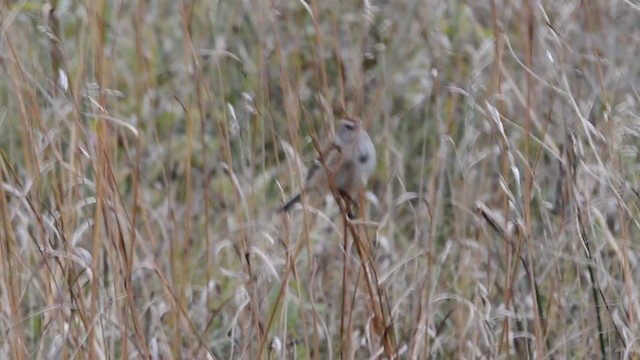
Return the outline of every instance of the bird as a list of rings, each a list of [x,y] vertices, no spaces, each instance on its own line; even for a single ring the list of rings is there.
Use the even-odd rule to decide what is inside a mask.
[[[337,122],[335,132],[326,148],[307,173],[303,190],[307,194],[323,194],[331,191],[331,183],[347,203],[349,217],[354,218],[349,208],[359,190],[363,189],[376,167],[376,152],[375,147],[370,137],[364,128],[360,118],[348,118],[341,119]],[[284,212],[288,212],[297,203],[301,201],[301,195],[299,192],[280,209]]]

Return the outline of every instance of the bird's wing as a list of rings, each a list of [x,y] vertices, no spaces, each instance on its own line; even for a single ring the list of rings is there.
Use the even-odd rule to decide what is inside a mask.
[[[341,148],[334,144],[330,144],[315,161],[313,166],[309,170],[306,177],[307,181],[311,180],[314,176],[318,175],[319,172],[323,167],[322,161],[324,161],[330,171],[334,171],[338,167],[341,160]]]

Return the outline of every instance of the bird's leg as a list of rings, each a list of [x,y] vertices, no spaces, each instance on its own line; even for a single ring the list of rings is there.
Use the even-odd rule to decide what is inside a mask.
[[[348,218],[352,220],[356,218],[356,216],[353,212],[352,209],[352,205],[356,204],[355,203],[352,198],[347,192],[342,189],[338,189],[338,192],[345,202],[347,213]]]

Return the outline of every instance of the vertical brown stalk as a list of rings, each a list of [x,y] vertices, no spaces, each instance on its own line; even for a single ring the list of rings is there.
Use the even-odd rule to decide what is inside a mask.
[[[191,185],[192,134],[191,103],[190,99],[185,99],[181,103],[183,107],[185,120],[185,147],[184,156],[185,172],[184,195],[184,211],[182,220],[183,232],[183,237],[179,245],[179,249],[176,253],[175,272],[174,283],[179,309],[185,309],[187,308],[185,291],[189,280],[189,262],[188,255],[191,230],[192,184]],[[183,55],[184,67],[187,75],[190,73],[197,74],[197,64],[194,58],[191,36],[190,21],[193,4],[185,0],[181,2],[180,13],[181,11],[183,44]],[[180,312],[176,311],[176,349],[181,342],[179,334],[180,320],[179,322]],[[194,79],[194,86],[198,86],[197,79]]]
[[[96,200],[94,213],[92,257],[91,300],[89,315],[91,325],[88,330],[88,345],[89,359],[94,360],[97,355],[95,347],[96,343],[94,327],[99,323],[99,315],[97,309],[100,296],[98,287],[100,270],[101,248],[102,239],[101,230],[103,225],[106,190],[105,178],[105,168],[107,164],[107,146],[105,142],[108,137],[108,129],[101,117],[104,113],[104,108],[106,101],[104,91],[105,82],[104,75],[104,43],[106,22],[104,17],[107,11],[107,5],[105,0],[98,0],[93,9],[93,19],[95,27],[94,60],[94,76],[98,87],[99,95],[97,101],[100,106],[97,110],[95,140],[95,161],[94,165],[95,183],[95,196]]]
[[[536,359],[543,359],[543,338],[537,292],[536,277],[535,279],[534,265],[531,224],[531,191],[533,180],[533,174],[530,159],[531,114],[533,110],[532,97],[532,87],[533,57],[535,38],[535,22],[534,5],[531,0],[525,2],[526,30],[524,33],[525,39],[525,64],[529,71],[526,71],[526,98],[524,132],[524,159],[526,162],[524,168],[524,177],[523,208],[525,227],[525,239],[527,242],[527,252],[529,271],[528,270],[532,301],[534,309],[534,331],[536,351]]]
[[[494,38],[494,59],[492,67],[492,93],[501,95],[502,91],[502,79],[501,75],[502,59],[502,52],[503,40],[502,36],[504,29],[501,29],[498,19],[496,0],[491,0],[492,22],[492,27]],[[499,346],[499,353],[505,353],[507,360],[510,354],[509,343],[509,339],[510,327],[509,318],[505,317],[503,321]],[[506,145],[502,137],[498,137],[502,151],[500,160],[502,177],[508,182],[509,173],[506,150]],[[505,306],[509,307],[512,295],[512,284],[511,271],[506,271],[503,300]],[[504,216],[504,222],[502,225],[505,230],[508,226],[509,212],[509,201],[507,193],[501,192],[501,197],[502,209]],[[504,246],[504,253],[505,269],[512,269],[512,249],[508,246]],[[502,96],[498,96],[496,102],[496,107],[501,114],[504,113],[505,105]],[[509,234],[504,232],[505,239],[505,244],[511,241],[506,238]]]
[[[18,291],[20,288],[18,278],[18,274],[15,273],[16,265],[13,260],[15,251],[13,245],[17,243],[10,220],[9,211],[7,207],[7,200],[5,196],[5,191],[0,186],[0,213],[4,230],[0,232],[1,237],[0,248],[0,259],[2,259],[2,270],[0,272],[3,276],[2,283],[8,285],[6,289],[10,311],[13,316],[10,318],[10,322],[17,325],[11,328],[8,333],[8,339],[11,344],[9,353],[12,358],[19,359],[25,359],[25,351],[24,336]],[[0,170],[0,183],[4,183],[4,165]]]

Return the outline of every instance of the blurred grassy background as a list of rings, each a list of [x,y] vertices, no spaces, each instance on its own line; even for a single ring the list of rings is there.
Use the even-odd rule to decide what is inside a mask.
[[[286,1],[7,1],[0,5],[0,129],[0,239],[0,357],[17,359],[116,358],[407,358],[638,358],[640,329],[638,204],[639,84],[640,7],[626,0],[557,1]],[[378,149],[378,167],[361,202],[361,221],[345,222],[333,197],[285,216],[274,210],[299,189],[305,169],[317,155],[312,139],[327,139],[336,118],[346,113],[362,118]]]

